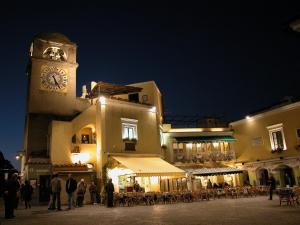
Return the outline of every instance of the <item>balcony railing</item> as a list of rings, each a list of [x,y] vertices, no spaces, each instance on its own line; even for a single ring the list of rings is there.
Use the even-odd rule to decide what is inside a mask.
[[[231,161],[235,159],[235,152],[232,150],[224,152],[218,152],[204,153],[200,153],[192,155],[178,153],[174,153],[174,162],[193,163],[191,162],[197,163],[201,163],[211,161]]]
[[[196,148],[195,146],[191,147],[192,145],[193,144],[183,144],[180,149],[173,149],[173,161],[175,162],[190,163],[202,163],[210,161],[230,161],[235,160],[235,152],[229,144],[226,144],[226,146],[224,149],[224,144],[221,149],[217,144],[215,148],[212,144],[206,144],[208,145],[202,144],[201,148]],[[181,145],[177,145],[175,146],[179,146]]]

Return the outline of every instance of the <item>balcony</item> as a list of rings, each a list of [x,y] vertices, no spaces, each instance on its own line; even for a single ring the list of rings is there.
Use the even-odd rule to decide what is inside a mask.
[[[202,163],[212,161],[230,161],[235,160],[235,152],[232,147],[230,143],[226,142],[219,142],[217,143],[174,143],[173,146],[173,160],[176,164],[176,162],[187,163]]]

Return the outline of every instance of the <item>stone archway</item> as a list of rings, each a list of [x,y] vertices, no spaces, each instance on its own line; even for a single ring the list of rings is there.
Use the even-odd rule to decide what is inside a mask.
[[[295,185],[295,178],[293,168],[287,165],[283,164],[281,165],[280,165],[274,169],[278,175],[278,179],[281,187],[284,187],[291,186]]]
[[[263,168],[258,168],[256,174],[257,174],[258,184],[261,185],[267,185],[268,180],[269,176],[269,173],[267,169]]]

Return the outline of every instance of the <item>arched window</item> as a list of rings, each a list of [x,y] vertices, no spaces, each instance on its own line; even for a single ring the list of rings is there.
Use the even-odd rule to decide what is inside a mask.
[[[65,61],[67,60],[67,56],[65,52],[61,49],[58,47],[48,47],[43,53],[43,58],[59,61]]]

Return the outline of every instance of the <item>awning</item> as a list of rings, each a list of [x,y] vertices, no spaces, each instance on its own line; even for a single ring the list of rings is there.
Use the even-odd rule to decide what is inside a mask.
[[[221,141],[232,142],[237,140],[234,137],[230,136],[184,136],[182,137],[175,137],[175,139],[179,142],[199,142],[197,143],[206,142]]]
[[[220,175],[233,174],[242,173],[243,171],[236,168],[231,167],[227,166],[223,166],[221,167],[215,167],[211,168],[205,167],[193,169],[186,169],[186,171],[190,172],[195,176],[209,176]]]
[[[132,175],[137,176],[170,176],[185,177],[185,171],[174,166],[165,161],[158,157],[134,157],[118,156],[114,156],[112,157],[124,166],[133,171]]]

